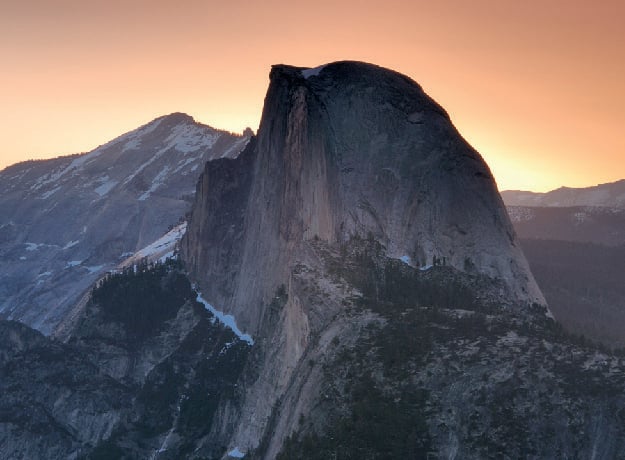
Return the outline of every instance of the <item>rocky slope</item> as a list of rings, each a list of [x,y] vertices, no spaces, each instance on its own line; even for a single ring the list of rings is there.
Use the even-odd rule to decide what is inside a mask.
[[[101,282],[65,345],[15,322],[0,322],[0,458],[86,458],[91,459],[136,458],[173,459],[240,458],[321,459],[332,458],[422,458],[431,455],[448,458],[589,458],[619,458],[625,447],[624,394],[625,368],[622,358],[579,343],[561,331],[539,306],[522,311],[502,308],[494,280],[441,266],[422,271],[385,256],[382,246],[374,240],[353,240],[337,250],[320,241],[310,245],[310,252],[316,254],[321,270],[300,263],[294,272],[292,292],[298,296],[307,312],[325,315],[325,329],[311,339],[278,401],[272,401],[271,415],[257,446],[237,444],[233,436],[244,425],[260,423],[259,419],[239,417],[251,403],[249,390],[275,359],[283,366],[283,355],[266,356],[272,347],[262,335],[252,346],[222,325],[207,311],[176,262],[125,270]],[[285,317],[290,300],[286,288],[277,290],[263,329]],[[261,408],[280,380],[276,374],[255,397]],[[313,326],[323,318],[310,317]]]
[[[399,259],[417,270],[439,265],[491,279],[500,302],[522,310],[532,303],[545,303],[524,258],[490,172],[480,155],[459,136],[444,110],[429,98],[416,83],[404,76],[376,66],[354,62],[340,62],[314,69],[304,69],[281,65],[273,67],[258,136],[237,159],[208,162],[199,183],[188,230],[182,242],[182,255],[193,280],[197,281],[207,299],[235,316],[242,328],[260,340],[248,378],[246,400],[241,413],[234,415],[235,433],[222,433],[224,441],[248,450],[257,447],[268,429],[271,433],[263,455],[271,459],[296,424],[298,415],[306,412],[312,403],[318,368],[308,369],[305,363],[319,355],[336,335],[355,341],[359,330],[371,321],[366,315],[355,319],[345,314],[342,304],[355,291],[348,283],[335,285],[325,277],[327,269],[314,245],[320,244],[334,250],[359,238],[378,242],[388,257]],[[328,299],[322,302],[310,295],[311,290]],[[279,306],[280,292],[288,301]]]
[[[90,287],[94,281],[129,255],[153,242],[181,220],[189,209],[197,179],[206,161],[215,158],[236,156],[249,140],[250,134],[239,136],[201,125],[185,114],[172,114],[155,120],[88,153],[50,160],[26,162],[12,166],[0,172],[0,273],[0,315],[5,318],[19,320],[49,334],[72,306]]]
[[[625,179],[619,181],[583,188],[577,188],[563,187],[544,193],[511,190],[502,192],[501,194],[506,205],[511,206],[552,207],[597,206],[616,208],[621,208],[625,207]]]
[[[0,458],[6,459],[21,458],[77,458],[78,454],[87,452],[100,441],[110,437],[113,429],[120,420],[127,406],[131,404],[131,396],[125,387],[111,378],[101,374],[98,366],[92,363],[82,354],[61,344],[53,342],[39,333],[18,322],[0,321],[0,439]]]
[[[0,459],[25,458],[54,459],[172,458],[210,457],[215,450],[223,453],[224,446],[214,446],[209,436],[215,411],[221,400],[227,400],[227,405],[237,405],[237,380],[250,346],[221,324],[195,299],[197,295],[175,261],[153,267],[143,266],[113,276],[103,281],[86,307],[67,344],[60,343],[16,322],[0,321]]]

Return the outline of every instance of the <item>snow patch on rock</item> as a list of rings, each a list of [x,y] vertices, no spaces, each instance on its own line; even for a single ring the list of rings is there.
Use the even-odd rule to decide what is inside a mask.
[[[142,201],[146,200],[151,194],[164,184],[165,180],[168,176],[170,170],[169,166],[165,166],[157,175],[154,179],[149,189],[141,195],[138,199]]]
[[[179,124],[172,129],[172,132],[166,140],[169,148],[173,148],[178,151],[183,153],[187,153],[199,150],[201,148],[211,148],[215,143],[219,137],[219,134],[207,134],[205,128],[197,125],[185,124]]]
[[[173,256],[176,246],[186,231],[187,223],[183,222],[171,230],[163,236],[149,245],[135,253],[120,264],[120,267],[125,267],[138,264],[141,260],[146,259],[150,261],[163,261],[167,258]]]
[[[59,185],[51,190],[42,194],[40,198],[45,200],[46,199],[47,199],[54,194],[60,190],[61,188]]]
[[[243,458],[245,457],[245,453],[241,452],[238,447],[235,447],[234,449],[229,452],[228,451],[228,456],[232,458]]]
[[[104,176],[99,179],[100,185],[93,190],[101,197],[103,197],[109,193],[118,183],[118,181],[112,180],[108,176]]]
[[[322,65],[317,67],[304,70],[301,72],[304,78],[308,79],[309,78],[314,76],[318,76],[322,70],[326,67],[326,65]]]
[[[234,316],[225,314],[225,313],[216,309],[208,302],[198,292],[196,299],[199,303],[203,304],[205,308],[209,311],[223,324],[230,329],[240,340],[244,341],[250,345],[254,344],[253,338],[248,334],[243,333],[238,327]]]

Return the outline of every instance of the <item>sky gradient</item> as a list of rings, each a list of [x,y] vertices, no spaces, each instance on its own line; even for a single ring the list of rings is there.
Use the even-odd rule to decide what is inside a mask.
[[[346,59],[367,61],[400,71],[420,83],[428,94],[445,107],[459,131],[486,159],[501,189],[549,190],[561,186],[587,186],[625,178],[625,1],[605,0],[597,5],[576,0],[524,1],[493,0],[399,1],[316,1],[280,0],[250,1],[72,0],[4,0],[0,6],[0,168],[19,161],[88,151],[163,114],[182,111],[211,126],[241,132],[247,125],[257,130],[271,65],[281,63],[313,67],[323,63]]]

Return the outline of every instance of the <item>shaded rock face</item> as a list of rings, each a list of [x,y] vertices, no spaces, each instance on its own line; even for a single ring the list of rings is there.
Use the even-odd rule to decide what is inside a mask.
[[[182,219],[190,207],[196,183],[206,161],[215,158],[236,156],[249,140],[250,134],[238,136],[197,123],[187,115],[178,113],[159,118],[88,153],[50,160],[19,163],[0,172],[0,273],[0,314],[5,318],[19,320],[46,333],[52,332],[55,326],[96,280],[130,254],[154,241]]]
[[[198,280],[207,298],[234,314],[244,329],[257,333],[263,311],[258,305],[269,302],[274,289],[287,281],[290,268],[302,254],[302,242],[319,239],[330,244],[342,243],[355,235],[370,236],[385,245],[389,257],[403,258],[415,266],[428,266],[435,262],[501,279],[510,301],[545,303],[525,261],[490,172],[480,155],[459,136],[443,109],[431,100],[415,82],[400,74],[368,64],[341,61],[312,71],[282,65],[273,67],[258,138],[242,158],[209,163],[201,179],[188,233],[183,242],[183,253],[194,278]],[[222,245],[205,248],[219,229]],[[235,196],[233,205],[220,204]],[[219,272],[227,279],[210,277]]]

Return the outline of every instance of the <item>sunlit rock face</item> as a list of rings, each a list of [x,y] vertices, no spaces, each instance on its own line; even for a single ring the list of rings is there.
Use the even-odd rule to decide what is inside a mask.
[[[384,245],[388,255],[420,267],[439,263],[499,279],[510,301],[545,303],[523,257],[490,171],[480,155],[458,134],[445,111],[424,93],[420,86],[406,76],[367,63],[339,62],[311,70],[282,65],[273,66],[257,141],[238,159],[210,162],[201,178],[190,227],[183,245],[184,258],[208,297],[236,315],[243,327],[255,333],[264,311],[258,305],[268,303],[275,288],[287,281],[291,266],[301,257],[301,243],[317,239],[334,245],[357,235],[374,238]]]
[[[153,242],[181,220],[190,207],[198,178],[206,161],[215,158],[236,156],[249,140],[250,134],[238,136],[197,123],[188,115],[177,113],[159,118],[88,153],[49,160],[20,163],[0,171],[0,317],[19,320],[46,333],[51,333],[72,307],[90,288],[93,282],[129,255]]]

